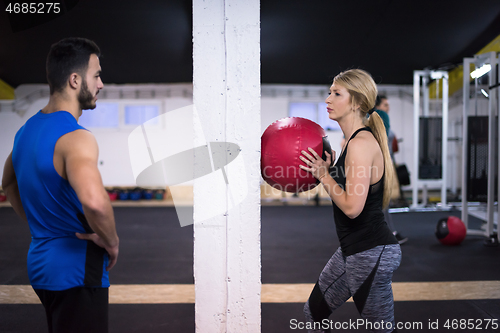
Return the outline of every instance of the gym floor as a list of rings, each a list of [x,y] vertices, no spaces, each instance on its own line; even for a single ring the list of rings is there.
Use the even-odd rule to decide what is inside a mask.
[[[394,213],[392,219],[400,232],[410,238],[402,247],[403,257],[401,265],[394,275],[395,319],[405,328],[399,332],[476,332],[499,332],[500,328],[494,329],[492,320],[500,321],[500,247],[484,247],[482,237],[468,236],[460,246],[444,246],[437,241],[434,232],[438,219],[450,215],[461,216],[459,211],[446,212]],[[109,275],[112,285],[110,292],[110,333],[144,332],[152,333],[179,332],[194,332],[193,243],[193,226],[180,227],[173,207],[115,207],[115,215],[121,242],[119,262]],[[303,305],[323,267],[338,246],[331,206],[278,205],[274,206],[263,205],[262,210],[262,333],[298,332],[306,330],[295,329],[304,319],[302,312]],[[0,250],[0,332],[34,333],[47,331],[44,311],[30,288],[26,268],[26,256],[30,240],[28,225],[17,219],[11,207],[0,207],[0,233],[3,237]],[[348,301],[329,318],[338,325],[354,322],[360,318],[353,303]],[[470,227],[480,229],[481,221],[471,216]],[[365,332],[364,327],[352,327],[342,332]],[[472,324],[473,328],[459,329]]]

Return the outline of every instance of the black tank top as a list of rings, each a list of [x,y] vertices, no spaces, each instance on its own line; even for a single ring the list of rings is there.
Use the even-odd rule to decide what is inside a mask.
[[[384,186],[384,175],[377,183],[370,185],[368,195],[362,211],[356,218],[350,219],[332,200],[336,228],[343,254],[347,256],[367,250],[379,245],[396,244],[398,243],[396,239],[388,227],[382,210]],[[357,172],[361,170],[353,170],[352,167],[345,167],[345,160],[349,142],[353,138],[361,131],[365,130],[371,132],[370,127],[365,127],[359,129],[353,133],[346,145],[344,150],[334,166],[330,170],[330,174],[343,190],[345,190],[347,173]]]

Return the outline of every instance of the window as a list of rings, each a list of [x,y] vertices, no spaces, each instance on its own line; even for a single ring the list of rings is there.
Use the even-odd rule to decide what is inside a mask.
[[[125,105],[125,125],[140,125],[149,120],[153,121],[149,124],[158,124],[159,120],[157,118],[160,114],[158,105]]]
[[[119,107],[118,103],[105,103],[99,102],[94,110],[84,110],[79,120],[80,125],[86,128],[119,128]]]
[[[328,114],[326,110],[326,103],[322,102],[294,102],[289,104],[289,117],[299,117],[308,119],[313,121],[318,124],[326,130],[331,130],[333,131],[340,130],[340,127],[336,121],[329,119]]]
[[[317,123],[317,108],[316,103],[290,103],[289,109],[289,113],[290,117],[299,117],[308,119],[313,121]]]
[[[79,120],[79,124],[85,128],[94,129],[123,129],[128,130],[132,127],[144,124],[148,120],[150,125],[161,125],[158,117],[161,113],[161,103],[153,103],[122,100],[114,101],[99,102],[94,110],[84,110]]]

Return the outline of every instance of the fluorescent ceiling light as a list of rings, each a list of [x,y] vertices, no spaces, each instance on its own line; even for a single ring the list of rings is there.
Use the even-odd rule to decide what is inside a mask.
[[[489,94],[483,89],[481,89],[482,94],[487,98],[489,97]]]
[[[431,79],[438,80],[438,79],[442,79],[444,75],[443,74],[442,72],[434,72],[434,71],[430,73]]]
[[[471,73],[470,76],[474,79],[482,76],[489,72],[491,70],[491,66],[490,64],[486,64],[479,68],[478,68]]]

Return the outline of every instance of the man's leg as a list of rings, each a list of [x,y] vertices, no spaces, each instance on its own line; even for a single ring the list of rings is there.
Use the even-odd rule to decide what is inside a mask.
[[[49,333],[86,333],[90,332],[95,333],[108,333],[108,288],[83,288],[73,288],[61,291],[35,290],[46,310]]]

